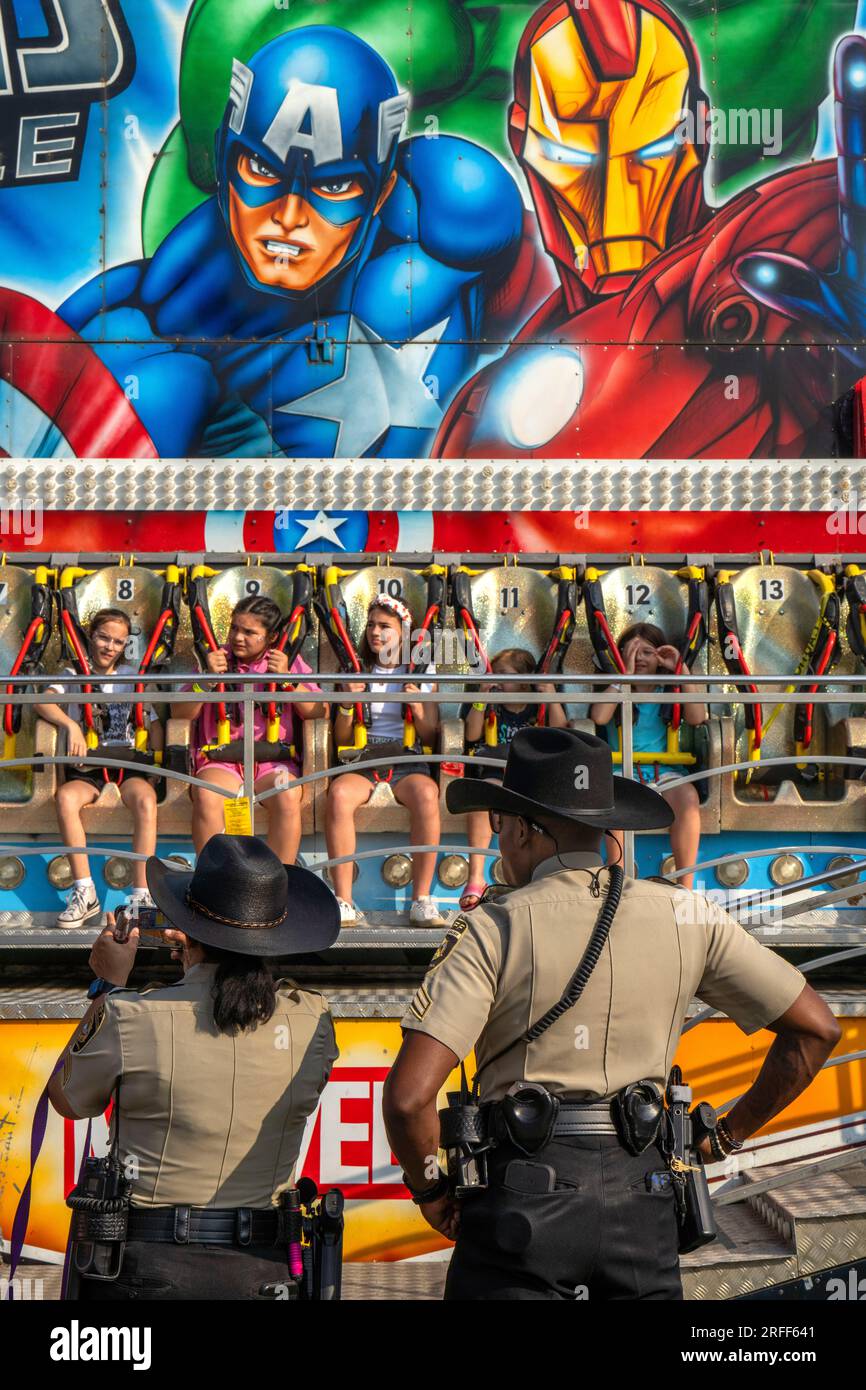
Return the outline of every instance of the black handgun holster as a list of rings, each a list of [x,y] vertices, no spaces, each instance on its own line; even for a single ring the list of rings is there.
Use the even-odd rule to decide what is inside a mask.
[[[664,1111],[663,1097],[660,1090],[652,1081],[641,1081],[627,1086],[615,1095],[613,1102],[613,1117],[618,1129],[620,1138],[629,1153],[637,1157],[651,1146],[658,1137]]]
[[[552,1138],[560,1106],[560,1100],[541,1086],[532,1084],[508,1094],[495,1107],[497,1130],[502,1131],[516,1148],[528,1156],[537,1153],[549,1143]]]

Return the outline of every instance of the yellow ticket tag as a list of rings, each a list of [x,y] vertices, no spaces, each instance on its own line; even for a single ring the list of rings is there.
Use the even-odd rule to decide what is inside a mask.
[[[230,835],[242,836],[251,836],[253,832],[250,803],[249,798],[239,797],[231,800],[226,799],[224,803],[224,820],[226,833]]]

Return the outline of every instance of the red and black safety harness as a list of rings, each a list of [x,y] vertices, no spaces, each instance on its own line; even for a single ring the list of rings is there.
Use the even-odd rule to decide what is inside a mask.
[[[364,671],[352,633],[347,603],[340,584],[354,573],[332,565],[320,567],[314,606],[342,673],[351,676],[363,675]],[[435,634],[444,627],[447,595],[447,573],[444,567],[434,564],[421,572],[427,583],[425,611],[420,625],[412,630],[412,647],[409,664],[403,673],[416,676],[425,670],[435,649]],[[362,698],[353,701],[353,738],[351,744],[337,747],[337,757],[340,762],[358,761],[367,747],[371,718],[369,701]],[[417,747],[417,731],[410,703],[402,703],[403,727],[403,749],[407,754]],[[393,770],[371,769],[374,780],[391,782]],[[429,753],[432,749],[424,747],[423,751]]]
[[[97,757],[103,749],[94,718],[95,702],[88,698],[94,693],[93,673],[88,654],[89,641],[83,623],[87,618],[79,612],[77,583],[96,572],[70,565],[61,572],[59,590],[55,595],[58,606],[62,654],[83,678],[82,693],[84,697],[82,705],[88,757]],[[163,584],[158,618],[139,666],[139,676],[144,677],[167,668],[171,660],[179,624],[182,587],[181,571],[171,563],[162,574]],[[152,766],[162,762],[162,751],[149,748],[148,726],[143,701],[136,701],[132,709],[135,748],[128,754],[128,760]],[[101,773],[106,784],[112,779],[122,784],[124,769],[118,769],[116,779],[111,778],[109,768],[103,767]],[[136,681],[134,692],[141,695],[145,694],[145,681]],[[125,603],[117,599],[116,606],[126,611]],[[114,749],[105,756],[117,755]],[[134,562],[131,557],[128,562],[131,567]]]
[[[826,677],[838,659],[840,652],[841,600],[834,577],[821,570],[808,570],[808,576],[817,589],[819,600],[818,616],[794,671],[794,675],[815,675],[815,683],[805,688],[789,684],[783,693],[792,694],[798,689],[807,696],[817,692],[821,678]],[[750,668],[744,652],[738,626],[733,571],[722,571],[716,576],[715,593],[719,646],[727,669],[733,676],[747,678],[755,673]],[[767,733],[784,708],[784,703],[778,703],[765,719],[761,702],[744,705],[745,726],[747,733],[747,760],[755,765],[747,770],[742,780],[748,784],[760,761]],[[814,725],[814,702],[807,700],[795,706],[794,741],[798,773],[813,780],[823,775],[816,764],[812,772],[805,759],[813,743]],[[736,689],[758,694],[757,687],[752,683],[737,682]],[[773,556],[761,554],[762,563],[773,563]],[[852,621],[849,598],[849,630],[857,625]],[[777,769],[773,775],[778,778],[784,771]]]
[[[709,630],[709,591],[704,568],[688,564],[676,571],[676,577],[686,585],[687,610],[685,628],[678,646],[678,657],[673,675],[681,674],[685,668],[692,671],[708,638]],[[582,593],[588,631],[599,669],[605,674],[626,675],[626,664],[610,628],[606,613],[601,572],[589,566],[585,572]],[[694,766],[697,761],[696,754],[681,750],[680,741],[684,701],[676,700],[661,706],[660,714],[667,727],[667,746],[664,752],[633,752],[633,762],[640,778],[642,763],[662,766]],[[617,719],[619,748],[613,755],[614,762],[622,762],[621,716],[619,710]],[[674,685],[671,693],[682,694],[682,686]]]
[[[548,574],[557,584],[557,606],[549,640],[537,662],[535,675],[547,678],[560,674],[576,628],[579,599],[577,572],[573,567],[561,566]],[[473,607],[471,579],[480,572],[461,565],[453,567],[451,573],[451,593],[456,625],[462,629],[469,649],[475,652],[474,667],[491,675],[490,660],[481,638],[478,620]],[[499,722],[496,704],[484,702],[483,742],[486,747],[498,747]],[[548,712],[546,704],[538,704],[535,722],[538,726],[546,726]],[[470,756],[475,749],[468,749]]]
[[[30,617],[19,648],[8,673],[10,677],[37,674],[41,669],[42,658],[51,635],[53,620],[53,595],[50,586],[50,575],[46,566],[38,566],[30,593]],[[18,703],[13,703],[15,694],[21,691],[21,687],[9,682],[6,687],[6,694],[9,701],[4,707],[3,719],[4,735],[4,759],[9,760],[15,758],[17,737],[20,731],[23,707]]]
[[[292,573],[292,595],[290,612],[284,616],[273,649],[286,653],[289,671],[310,631],[314,573],[311,567],[301,563]],[[202,670],[207,671],[207,656],[220,649],[209,607],[208,583],[218,572],[201,563],[190,572],[187,595],[195,648]],[[198,750],[209,762],[242,763],[244,759],[244,739],[231,736],[231,723],[242,723],[241,707],[233,708],[230,701],[222,699],[217,704],[217,738],[215,743],[204,745]],[[255,700],[255,705],[266,713],[266,738],[254,740],[254,762],[297,762],[297,750],[294,744],[281,738],[280,705],[274,700]],[[296,689],[295,682],[269,679],[264,688],[265,695],[274,695],[279,688],[285,691]],[[219,679],[214,687],[224,697],[230,690],[225,681]],[[233,669],[233,657],[229,654],[229,669]],[[197,684],[192,688],[202,694],[202,687]]]

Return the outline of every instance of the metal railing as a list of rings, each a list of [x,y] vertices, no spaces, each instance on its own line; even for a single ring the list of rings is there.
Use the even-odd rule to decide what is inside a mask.
[[[228,800],[243,794],[254,808],[286,788],[255,789],[255,733],[252,715],[255,704],[265,702],[280,707],[346,694],[340,688],[349,681],[367,686],[382,681],[382,674],[311,672],[300,677],[309,688],[301,691],[267,691],[262,673],[232,673],[227,677],[198,672],[92,675],[87,680],[97,688],[101,679],[131,690],[115,690],[108,698],[97,689],[88,697],[80,690],[86,679],[79,675],[24,675],[0,678],[9,687],[22,687],[10,702],[25,708],[36,704],[100,704],[109,698],[113,704],[230,704],[241,707],[243,718],[243,780],[237,794],[192,774],[161,766],[148,767],[148,775],[202,787]],[[586,704],[602,701],[622,707],[621,776],[635,777],[632,713],[635,704],[671,704],[675,686],[677,704],[692,702],[727,707],[763,703],[770,697],[775,704],[839,705],[848,690],[853,704],[866,697],[863,675],[832,675],[833,690],[811,690],[815,675],[751,675],[741,678],[757,691],[734,689],[740,681],[729,674],[693,673],[615,676],[597,672],[557,674],[554,693],[538,693],[522,688],[541,677],[496,675],[501,692],[484,692],[484,704],[503,705],[514,699],[508,689],[513,686],[523,705]],[[412,704],[452,704],[460,695],[470,699],[478,686],[490,681],[490,673],[438,673],[431,675],[395,671],[386,678],[394,685],[431,681],[438,690],[412,693]],[[0,759],[0,768],[60,765],[83,765],[140,771],[142,765],[134,760],[66,756]],[[866,757],[792,753],[761,760],[761,767],[788,766],[795,762],[866,769]],[[670,788],[755,769],[755,761],[747,760],[678,774],[664,784]],[[416,749],[402,757],[364,758],[365,768],[388,767],[416,761],[449,765],[466,761],[468,754],[429,754]],[[325,780],[351,769],[351,763],[339,763],[286,782],[297,787]],[[181,690],[189,681],[231,684],[230,692]],[[624,833],[624,870],[634,873],[634,831]],[[399,691],[376,692],[376,703],[405,704],[405,695]],[[484,848],[439,846],[452,852],[489,853]],[[502,762],[473,754],[472,763],[502,767]],[[675,870],[677,878],[721,860]],[[798,689],[760,691],[783,683]],[[370,691],[352,697],[352,702],[370,700]],[[66,684],[73,689],[59,693],[47,687]],[[144,693],[134,691],[139,683],[146,686]],[[608,690],[612,679],[621,689]]]

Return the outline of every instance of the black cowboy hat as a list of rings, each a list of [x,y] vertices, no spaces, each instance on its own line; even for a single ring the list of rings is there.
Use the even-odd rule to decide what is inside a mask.
[[[176,872],[155,856],[148,859],[146,869],[148,890],[171,925],[200,943],[244,955],[263,956],[298,955],[326,950],[339,936],[340,916],[337,901],[330,889],[311,870],[285,864],[257,837],[220,834],[213,836],[202,849],[194,872]]]
[[[447,809],[453,813],[483,810],[530,817],[543,814],[601,829],[646,830],[667,828],[673,820],[673,810],[660,794],[647,787],[613,774],[610,748],[603,739],[571,729],[527,728],[516,734],[510,746],[502,784],[466,778],[449,783],[446,793]]]

